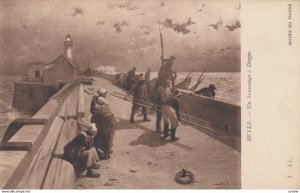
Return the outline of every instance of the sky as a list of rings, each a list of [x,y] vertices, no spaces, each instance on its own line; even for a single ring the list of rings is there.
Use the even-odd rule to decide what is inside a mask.
[[[72,52],[74,61],[79,64],[81,71],[89,65],[93,69],[107,65],[114,66],[119,71],[126,71],[135,66],[139,72],[149,68],[153,71],[157,71],[161,65],[161,49],[159,29],[160,24],[164,48],[164,57],[166,58],[172,55],[176,57],[174,69],[178,71],[188,71],[192,70],[211,72],[240,72],[240,2],[235,0],[213,1],[207,0],[84,0],[0,0],[0,73],[26,73],[26,64],[33,62],[42,62],[49,63],[65,51],[63,43],[67,34],[72,35],[73,47]]]

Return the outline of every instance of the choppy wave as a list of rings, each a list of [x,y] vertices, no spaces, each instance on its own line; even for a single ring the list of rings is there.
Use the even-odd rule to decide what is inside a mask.
[[[197,89],[197,90],[202,88],[207,87],[211,84],[215,84],[216,88],[216,96],[222,98],[231,99],[235,101],[240,102],[241,100],[241,77],[239,72],[233,72],[235,73],[227,72],[219,72],[217,73],[210,72],[202,74],[204,79]],[[189,75],[193,78],[192,79],[190,86],[191,87],[196,84],[197,81],[201,74],[201,72],[194,72]],[[187,72],[177,72],[177,76],[176,83],[178,83],[182,81],[186,78],[189,73]],[[157,72],[152,72],[151,74],[151,78],[157,77]]]
[[[12,104],[14,88],[14,82],[19,79],[20,79],[20,76],[0,76],[0,130],[1,130],[9,125],[11,121],[16,120],[14,119],[27,117],[30,116],[24,113],[23,113],[16,110],[11,106]]]
[[[103,72],[109,74],[116,74],[117,72],[116,73],[116,68],[114,66],[106,65],[105,66],[101,65],[97,68],[98,73],[99,72]]]

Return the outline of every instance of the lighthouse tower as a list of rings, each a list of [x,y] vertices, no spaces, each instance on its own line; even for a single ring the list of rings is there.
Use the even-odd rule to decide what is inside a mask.
[[[71,36],[68,34],[66,37],[64,44],[64,53],[68,58],[72,59],[72,49],[73,43],[71,39]]]

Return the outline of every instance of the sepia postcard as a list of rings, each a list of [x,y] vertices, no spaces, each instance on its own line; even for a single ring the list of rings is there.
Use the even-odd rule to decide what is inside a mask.
[[[48,189],[121,190],[136,189],[151,190],[210,189],[214,190],[235,189],[285,189],[296,193],[300,188],[300,54],[300,0],[272,0],[268,1],[248,0],[70,0],[0,0],[0,189],[4,192],[19,190]]]

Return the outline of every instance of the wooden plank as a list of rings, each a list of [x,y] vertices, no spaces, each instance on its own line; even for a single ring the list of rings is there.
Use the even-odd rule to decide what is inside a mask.
[[[68,109],[71,104],[72,97],[72,93],[70,93],[64,100],[64,101],[61,107],[58,115],[60,115],[58,116],[64,118],[67,114]]]
[[[69,117],[76,118],[77,105],[78,93],[76,93],[76,89],[74,88],[72,92],[66,97],[61,107],[59,114],[60,117]]]
[[[79,94],[79,86],[76,86],[72,92],[71,106],[69,108],[67,112],[67,117],[74,117],[76,118],[77,113],[77,109]]]
[[[45,126],[41,125],[27,125],[22,127],[8,142],[32,142],[32,147],[30,151],[23,151],[24,153],[17,164],[13,161],[9,162],[9,167],[13,169],[7,171],[6,175],[8,176],[5,184],[4,184],[0,188],[16,188],[21,179],[24,175],[26,171],[29,167],[38,150],[43,142],[45,137],[47,134],[56,116],[55,116],[58,112],[58,103],[54,100],[55,101],[50,101],[34,116],[32,117],[36,118],[47,119],[47,122]],[[13,156],[11,156],[11,159],[14,159],[14,155],[19,151],[13,151]],[[7,159],[0,156],[1,163],[2,159]],[[3,153],[3,151],[0,152]]]
[[[45,124],[47,120],[45,119],[41,119],[23,118],[19,118],[21,119],[17,119],[10,123],[6,130],[4,135],[2,139],[1,138],[1,142],[6,142],[10,140],[24,125],[43,125]]]
[[[7,150],[14,151],[30,151],[32,146],[32,143],[30,142],[8,142],[4,143],[0,143],[0,150],[2,151],[4,150],[9,151]]]
[[[57,158],[53,158],[49,168],[49,171],[45,180],[45,182],[42,188],[45,189],[74,189],[75,187],[75,172],[73,167],[72,164],[64,160]]]
[[[60,135],[56,149],[54,154],[55,156],[59,156],[63,154],[63,147],[74,138],[76,137],[77,133],[77,121],[74,119],[69,119],[65,121]]]
[[[48,165],[49,167],[51,157],[54,151],[54,148],[57,143],[58,138],[62,127],[63,125],[63,120],[56,116],[46,136],[45,137],[43,142],[37,151],[31,163],[27,169],[26,168],[25,174],[24,174],[16,188],[25,189],[36,189],[41,188],[42,182],[44,179],[47,171]]]
[[[74,83],[71,83],[73,82],[69,83],[68,83],[63,86],[56,94],[49,98],[49,100],[55,99],[57,97],[62,94],[63,91],[64,93],[64,89],[65,90]]]
[[[12,138],[10,138],[8,142],[31,142],[33,143],[40,134],[42,131],[44,127],[43,125],[25,125],[27,126],[23,126]]]
[[[51,100],[49,101],[31,118],[41,119],[45,119],[49,120],[51,116],[57,108],[59,103],[55,100]]]
[[[79,87],[78,101],[77,108],[77,116],[78,120],[79,118],[83,118],[85,116],[84,101],[84,88],[83,84],[80,84]]]
[[[0,189],[3,189],[10,179],[16,168],[22,161],[27,153],[26,151],[0,151],[0,175],[1,173],[0,182]]]
[[[42,125],[46,123],[47,119],[33,118],[20,118],[16,119],[12,122],[25,124],[36,125]]]

